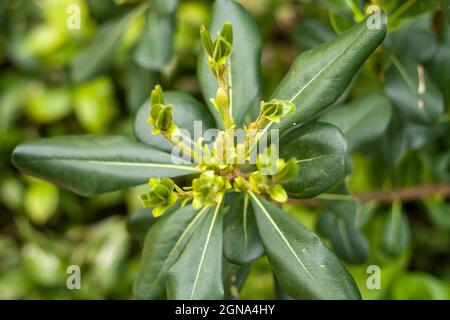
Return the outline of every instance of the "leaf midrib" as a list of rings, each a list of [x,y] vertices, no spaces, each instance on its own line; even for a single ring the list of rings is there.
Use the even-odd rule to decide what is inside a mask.
[[[364,29],[362,28],[360,32],[351,40],[348,46],[345,46],[343,50],[337,55],[322,69],[309,81],[294,95],[295,96],[288,101],[292,102],[308,87],[319,77],[333,64],[346,52],[361,35],[363,33]]]

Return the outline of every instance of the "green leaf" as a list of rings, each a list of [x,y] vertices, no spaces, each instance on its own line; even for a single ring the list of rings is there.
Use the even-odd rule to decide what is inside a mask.
[[[179,129],[185,129],[190,132],[192,141],[194,138],[194,121],[201,121],[202,129],[203,132],[208,129],[215,128],[214,121],[208,110],[193,97],[184,93],[167,91],[169,92],[164,92],[164,98],[167,105],[173,105],[172,111],[173,121]],[[167,151],[171,151],[174,146],[160,135],[152,135],[153,126],[146,121],[149,116],[150,102],[148,99],[140,108],[135,117],[134,129],[136,138],[147,145]]]
[[[400,300],[448,300],[450,297],[448,287],[445,282],[429,274],[417,272],[407,272],[398,276],[391,289],[393,299]]]
[[[401,204],[397,202],[393,202],[391,213],[387,216],[383,226],[382,236],[382,240],[383,248],[385,252],[392,256],[397,256],[401,254],[407,247],[409,243],[410,237],[410,233],[409,224],[407,219],[402,211]]]
[[[197,229],[207,215],[212,215],[211,210],[206,209],[196,210],[189,206],[167,213],[163,216],[152,226],[147,234],[143,248],[141,262],[140,270],[136,279],[133,290],[134,294],[137,299],[164,299],[166,296],[166,280],[169,269],[174,263],[180,255],[192,235]]]
[[[192,236],[177,261],[169,270],[167,282],[168,299],[187,300],[223,299],[224,293],[222,274],[222,234],[223,214],[220,209],[220,205],[217,205],[213,212],[208,212],[198,229]]]
[[[431,74],[433,77],[433,79],[439,87],[444,96],[447,105],[450,105],[450,44],[447,44],[440,47],[434,59],[431,63]]]
[[[214,5],[213,12],[210,25],[208,29],[210,34],[213,36],[219,32],[226,21],[232,23],[234,36],[233,43],[233,50],[230,57],[231,80],[230,83],[232,87],[232,113],[237,125],[240,125],[243,121],[245,116],[252,110],[252,116],[257,117],[259,110],[259,102],[262,88],[261,83],[261,72],[260,68],[261,50],[261,40],[258,28],[254,20],[243,8],[240,4],[230,0],[217,0]],[[198,76],[200,84],[205,100],[208,101],[208,106],[215,118],[217,123],[221,123],[219,115],[216,109],[209,101],[210,97],[215,97],[217,89],[217,83],[208,66],[207,61],[207,56],[203,51],[198,60]]]
[[[148,208],[143,208],[134,212],[128,217],[126,227],[127,225],[127,230],[131,236],[133,236],[136,240],[143,241],[147,233],[150,228],[154,223],[156,219],[152,216],[152,210]]]
[[[109,78],[101,77],[89,82],[81,85],[75,88],[73,95],[75,114],[81,126],[89,133],[104,133],[117,113],[117,107],[115,103],[114,88],[112,81]]]
[[[23,200],[24,208],[31,221],[36,224],[41,225],[45,224],[55,213],[58,207],[59,201],[59,192],[57,188],[53,185],[41,180],[33,179],[30,185],[25,192]]]
[[[424,15],[410,21],[406,22],[395,32],[389,34],[385,40],[386,47],[390,48],[399,56],[407,56],[416,61],[425,62],[435,57],[438,47],[438,42],[435,35],[431,30],[433,19],[431,15]]]
[[[153,0],[152,3],[152,4],[157,12],[161,14],[170,14],[174,13],[178,4],[179,0]]]
[[[335,33],[326,25],[315,20],[304,20],[295,26],[293,33],[293,38],[294,42],[300,49],[304,50],[308,50],[317,47],[323,43],[331,40],[335,37]]]
[[[450,230],[450,205],[445,203],[438,202],[437,200],[431,199],[425,199],[423,202],[425,206],[427,215],[435,227],[439,229],[446,230]]]
[[[345,174],[345,156],[347,144],[340,130],[331,124],[319,122],[292,130],[289,134],[282,138],[280,142],[280,156],[284,159],[295,157],[299,168],[295,176],[290,181],[285,184],[285,188],[289,196],[295,198],[312,198],[332,188]]]
[[[118,47],[120,38],[134,21],[148,9],[148,3],[143,3],[132,10],[125,15],[105,24],[94,37],[88,46],[86,47],[73,59],[70,67],[72,79],[76,82],[84,81],[97,74],[103,70],[108,63],[110,63],[115,52]]]
[[[436,123],[443,110],[444,103],[442,94],[436,86],[431,80],[422,66],[410,60],[405,58],[401,60],[394,56],[392,58],[392,64],[386,73],[385,84],[385,89],[387,94],[397,109],[402,113],[403,117],[411,121],[423,124],[430,125]]]
[[[249,264],[243,265],[239,265],[233,264],[226,260],[227,259],[222,259],[223,264],[222,266],[222,270],[223,284],[225,293],[224,298],[228,300],[229,299],[238,299],[240,292],[251,269]]]
[[[270,263],[281,287],[289,296],[295,299],[360,299],[359,291],[353,279],[334,254],[323,244],[319,238],[307,229],[294,218],[285,213],[279,208],[263,198],[251,194],[251,199],[254,206],[258,228]]]
[[[128,70],[126,91],[127,105],[128,109],[134,114],[137,112],[144,102],[148,99],[149,95],[149,88],[153,88],[159,81],[159,76],[157,72],[152,72],[140,67],[136,63],[132,63]],[[150,107],[147,105],[147,109]]]
[[[318,230],[325,236],[330,239],[335,253],[342,259],[353,264],[362,264],[368,259],[370,251],[369,250],[369,244],[367,239],[355,225],[355,224],[342,218],[338,218],[333,214],[329,212],[324,212],[319,217],[318,222]]]
[[[150,177],[173,177],[197,173],[199,171],[192,166],[184,165],[182,160],[161,151],[153,149],[124,137],[118,136],[73,135],[36,140],[19,145],[13,152],[12,159],[17,167],[27,173],[44,179],[83,195],[92,195],[146,183]],[[173,164],[174,159],[179,160],[179,164]]]
[[[382,135],[386,129],[390,121],[392,109],[389,99],[383,94],[377,93],[361,98],[341,107],[339,107],[328,112],[320,120],[331,123],[341,129],[348,143],[348,153],[363,145],[374,140]]]
[[[263,246],[257,229],[252,206],[249,200],[248,193],[244,196],[240,196],[234,199],[224,219],[224,255],[229,261],[238,264],[247,264],[263,255]]]
[[[441,0],[441,8],[444,13],[445,16],[449,25],[450,25],[450,0]]]
[[[139,42],[135,54],[135,59],[138,64],[146,69],[157,70],[161,70],[168,62],[172,54],[174,29],[173,24],[173,18],[168,15],[162,15],[150,9],[147,14],[146,24],[144,29],[144,33]]]
[[[25,110],[26,115],[34,121],[40,124],[45,124],[54,123],[67,117],[72,111],[70,91],[67,87],[47,88],[39,84],[31,85],[28,92],[26,93]]]
[[[279,126],[282,131],[309,120],[336,101],[343,93],[361,66],[383,40],[386,32],[386,27],[384,23],[380,29],[368,29],[366,19],[341,35],[336,39],[304,53],[298,57],[285,77],[272,95],[272,98],[292,101],[297,107],[296,112],[282,120]]]

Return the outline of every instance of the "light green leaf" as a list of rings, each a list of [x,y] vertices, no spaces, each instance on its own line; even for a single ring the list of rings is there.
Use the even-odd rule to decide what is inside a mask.
[[[192,235],[197,229],[207,215],[212,216],[212,210],[208,209],[195,210],[190,206],[169,212],[168,212],[158,220],[150,229],[146,236],[142,254],[140,271],[135,281],[133,292],[137,299],[162,299],[166,297],[166,279],[169,269],[174,263],[180,255]]]
[[[183,164],[183,160],[175,158],[169,154],[156,150],[124,137],[116,136],[75,135],[41,139],[21,144],[13,151],[12,160],[16,166],[27,173],[44,179],[83,195],[92,195],[146,183],[150,177],[173,177],[198,173],[198,170],[191,166]],[[179,160],[178,164],[173,164],[174,159]]]
[[[289,196],[295,198],[311,198],[332,188],[345,174],[345,155],[347,144],[341,132],[333,125],[326,123],[313,123],[313,124],[295,129],[280,140],[280,156],[284,159],[289,159],[295,157],[299,168],[294,178],[285,184],[285,188]]]
[[[304,53],[298,57],[285,77],[273,94],[271,98],[287,100],[293,102],[297,107],[295,112],[282,120],[279,126],[280,130],[284,131],[310,119],[336,101],[343,93],[361,66],[384,39],[387,27],[383,24],[380,29],[370,29],[364,20],[332,41]]]
[[[307,229],[294,218],[285,213],[279,208],[261,197],[251,194],[251,199],[254,206],[258,228],[270,263],[281,287],[290,297],[297,299],[360,299],[359,291],[353,279],[334,254],[323,244],[319,238]]]
[[[214,208],[214,212],[209,211],[196,232],[192,236],[177,261],[169,270],[167,282],[168,299],[187,300],[223,299],[224,293],[222,274],[222,232],[223,214],[220,209],[219,204]]]
[[[230,83],[232,87],[232,111],[236,124],[239,125],[243,122],[245,116],[251,111],[253,117],[257,117],[259,110],[259,101],[262,89],[260,64],[261,54],[261,40],[258,28],[252,17],[245,11],[241,5],[231,0],[217,0],[214,5],[211,21],[208,31],[213,38],[221,30],[224,23],[228,22],[232,23],[234,36],[233,43],[233,50],[230,57],[230,64],[231,72]],[[217,83],[208,66],[207,61],[207,55],[203,52],[198,59],[198,76],[203,95],[217,123],[221,123],[219,115],[216,109],[209,101],[209,99],[216,96],[217,87]]]
[[[390,121],[392,110],[390,102],[384,94],[378,93],[361,98],[341,107],[332,110],[326,113],[320,120],[331,123],[341,129],[348,143],[348,153],[363,145],[374,140],[382,135],[386,129]]]
[[[392,287],[392,298],[396,300],[448,300],[450,297],[448,287],[445,282],[429,274],[417,272],[406,272],[397,277]]]
[[[243,196],[238,196],[234,198],[229,210],[226,214],[224,220],[224,255],[229,261],[238,264],[247,264],[263,255],[264,250],[259,235],[257,228],[252,205],[249,200],[248,193]]]
[[[208,129],[214,128],[214,121],[211,115],[204,105],[200,104],[196,99],[189,95],[184,93],[167,91],[169,92],[164,92],[164,98],[167,105],[173,105],[172,111],[173,121],[179,129],[185,129],[189,131],[191,140],[194,140],[194,121],[201,121],[202,129],[203,132]],[[152,135],[153,126],[146,121],[149,116],[150,102],[148,99],[140,108],[135,117],[134,129],[136,138],[145,144],[162,150],[169,151],[173,150],[173,145],[162,137],[161,135]]]

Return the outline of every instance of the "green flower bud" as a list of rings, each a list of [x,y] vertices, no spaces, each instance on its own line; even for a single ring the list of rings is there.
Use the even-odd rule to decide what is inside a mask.
[[[219,176],[215,176],[214,171],[207,171],[202,173],[199,178],[193,180],[192,186],[193,190],[193,197],[194,197],[192,205],[195,208],[200,208],[204,206],[214,205],[221,202],[223,199],[224,194],[226,190],[231,188],[231,185],[229,181]]]
[[[162,215],[168,208],[175,204],[178,199],[174,191],[175,183],[170,179],[166,178],[160,179],[162,180],[151,178],[149,184],[151,188],[149,192],[140,196],[140,198],[145,208],[154,207],[152,212],[155,217]]]
[[[276,181],[280,182],[284,182],[288,181],[293,178],[298,170],[298,166],[296,162],[295,158],[291,158],[288,162],[283,161],[285,160],[280,160],[277,174],[274,177]]]
[[[272,185],[268,190],[267,192],[273,200],[277,201],[278,202],[283,203],[287,201],[288,197],[286,192],[282,186],[278,184],[274,185]]]
[[[203,48],[210,58],[211,56],[212,58],[214,50],[213,43],[210,36],[208,31],[206,30],[205,26],[202,25],[200,29],[200,34],[201,44]]]
[[[286,116],[292,113],[295,109],[295,105],[289,101],[281,100],[275,100],[268,102],[261,101],[260,113],[261,117],[274,122],[278,123],[281,119],[281,118]]]
[[[156,104],[164,104],[164,98],[163,91],[160,85],[156,85],[155,87],[156,88],[152,90],[151,95],[151,106],[155,105]]]

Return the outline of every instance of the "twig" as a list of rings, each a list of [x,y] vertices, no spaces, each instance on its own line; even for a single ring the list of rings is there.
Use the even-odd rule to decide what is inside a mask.
[[[356,192],[350,195],[353,199],[361,203],[366,203],[371,201],[375,201],[379,203],[390,203],[394,201],[409,202],[413,202],[429,196],[438,195],[445,198],[450,198],[450,184],[446,183],[441,183],[439,184],[428,184],[400,189],[388,191],[360,192]],[[321,206],[317,198],[315,199],[307,199],[303,200],[297,199],[289,199],[287,203],[296,204],[302,204],[311,207],[316,207]],[[347,199],[337,199],[340,200],[349,200]]]

